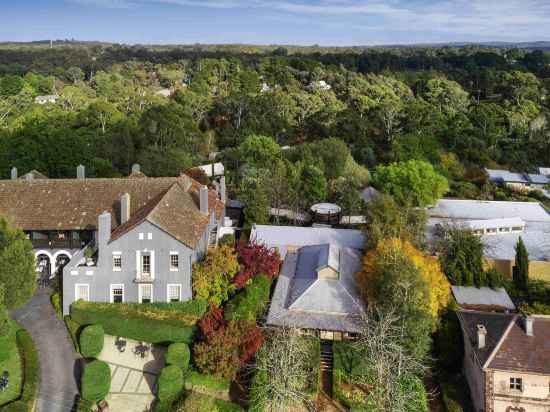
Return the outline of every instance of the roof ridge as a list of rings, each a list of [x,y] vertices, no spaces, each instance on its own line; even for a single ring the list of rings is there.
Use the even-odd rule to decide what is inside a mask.
[[[515,314],[509,322],[509,323],[504,332],[495,346],[495,347],[485,362],[482,366],[482,370],[483,369],[487,368],[497,354],[509,333],[519,316],[519,315]]]

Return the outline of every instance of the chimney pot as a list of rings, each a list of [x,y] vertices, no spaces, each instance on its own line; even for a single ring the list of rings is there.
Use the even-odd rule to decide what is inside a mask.
[[[125,193],[121,195],[120,200],[120,223],[123,224],[127,222],[130,218],[130,208],[131,198],[129,193]]]
[[[482,349],[485,348],[486,344],[486,339],[487,331],[485,326],[481,324],[478,324],[477,327],[478,348],[478,349]]]
[[[202,214],[208,215],[209,206],[208,203],[208,188],[205,186],[201,186],[199,195],[200,199],[200,210]]]
[[[85,166],[81,164],[77,167],[77,179],[84,179],[85,177]]]
[[[534,336],[533,326],[534,322],[534,318],[531,316],[526,316],[525,319],[525,331],[527,336]]]
[[[16,167],[12,167],[11,172],[11,180],[16,180],[18,177],[18,169]]]

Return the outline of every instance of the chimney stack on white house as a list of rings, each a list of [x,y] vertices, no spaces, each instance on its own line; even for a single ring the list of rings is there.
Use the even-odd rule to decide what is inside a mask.
[[[220,197],[221,201],[225,203],[226,201],[226,187],[225,176],[221,176],[220,181]]]
[[[105,210],[98,218],[98,246],[100,249],[105,246],[106,246],[110,239],[111,235],[111,214]]]
[[[125,193],[121,195],[120,200],[120,223],[123,224],[127,222],[130,218],[130,204],[131,198],[129,193]]]
[[[534,336],[533,326],[534,322],[534,317],[532,316],[526,316],[524,320],[525,324],[525,332],[527,336]]]
[[[202,185],[200,189],[199,195],[200,203],[200,212],[206,215],[208,215],[209,206],[208,203],[208,190],[207,186]]]
[[[77,179],[84,179],[85,177],[85,166],[81,164],[78,166],[77,167]]]
[[[487,331],[485,326],[481,324],[478,324],[477,327],[478,348],[479,349],[484,349],[486,345],[486,339]]]
[[[132,174],[136,173],[140,173],[141,171],[140,165],[136,163],[132,165],[131,172]]]
[[[16,180],[18,177],[18,169],[16,167],[12,167],[11,172],[11,180]]]

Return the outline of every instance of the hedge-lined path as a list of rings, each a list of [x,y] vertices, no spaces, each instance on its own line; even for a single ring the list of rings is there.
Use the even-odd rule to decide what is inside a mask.
[[[50,301],[50,296],[53,291],[49,288],[39,288],[30,302],[25,306],[12,312],[12,317],[20,323],[31,335],[35,343],[40,358],[41,375],[36,412],[71,412],[75,399],[79,392],[77,381],[80,375],[80,356],[75,352],[74,347],[63,322],[56,317],[55,311]]]
[[[130,339],[123,339],[126,343],[124,352],[120,352],[116,344],[116,337],[105,335],[103,350],[97,358],[108,363],[111,370],[111,389],[106,399],[112,411],[138,412],[148,411],[155,398],[157,377],[164,364],[164,357],[165,349],[155,345],[143,358],[134,354],[134,348],[140,343]]]

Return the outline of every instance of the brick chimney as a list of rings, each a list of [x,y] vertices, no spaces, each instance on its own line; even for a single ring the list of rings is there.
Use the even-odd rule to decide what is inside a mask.
[[[208,190],[207,186],[202,185],[200,189],[199,195],[200,199],[200,210],[202,214],[208,215],[209,208],[208,201]]]
[[[533,326],[534,322],[534,317],[532,316],[527,316],[524,318],[525,332],[527,336],[534,336]]]
[[[77,167],[77,179],[84,179],[85,177],[85,166],[81,164]]]
[[[129,193],[125,193],[121,195],[120,200],[120,223],[123,224],[127,222],[130,218],[130,208],[131,198]]]
[[[11,172],[11,180],[16,180],[18,177],[18,169],[16,167],[12,167]]]
[[[477,324],[477,333],[478,349],[484,349],[486,345],[486,339],[487,331],[485,326],[481,324]]]

